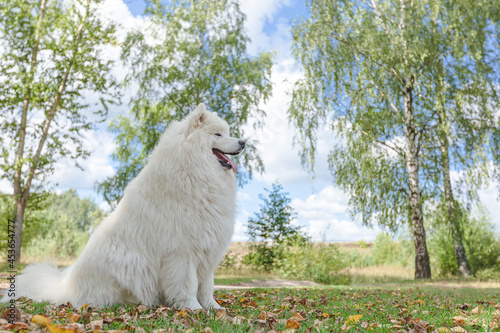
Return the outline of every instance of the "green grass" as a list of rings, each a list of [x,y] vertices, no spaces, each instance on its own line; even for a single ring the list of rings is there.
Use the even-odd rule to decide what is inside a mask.
[[[195,332],[252,332],[258,329],[284,331],[290,328],[296,328],[298,332],[307,332],[309,328],[321,332],[359,331],[364,332],[388,332],[416,330],[421,326],[430,332],[439,329],[444,332],[449,332],[453,328],[462,327],[468,332],[500,331],[500,290],[494,289],[458,288],[418,286],[408,287],[402,284],[402,287],[380,288],[360,287],[356,288],[342,287],[328,287],[273,289],[217,290],[214,297],[228,310],[215,312],[185,310],[181,311],[160,306],[150,307],[131,305],[122,305],[101,309],[86,307],[75,309],[67,305],[57,307],[43,303],[35,303],[31,301],[21,301],[16,304],[23,315],[22,320],[30,330],[47,330],[47,325],[31,323],[29,314],[37,314],[52,318],[52,323],[48,326],[53,332],[58,325],[68,325],[75,320],[77,324],[73,329],[90,331],[102,324],[102,330],[122,330],[135,331],[139,328],[149,331],[164,329],[183,331],[190,329]],[[16,326],[10,326],[4,323],[0,329],[16,330]],[[7,309],[4,303],[0,308],[3,313]]]
[[[240,277],[236,278],[226,277],[215,277],[214,280],[214,284],[222,285],[226,285],[237,284],[243,282],[249,282],[255,280],[255,278],[253,277],[248,278]]]

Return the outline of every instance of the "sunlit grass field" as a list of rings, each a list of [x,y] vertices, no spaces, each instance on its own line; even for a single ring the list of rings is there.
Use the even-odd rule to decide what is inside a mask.
[[[349,277],[345,285],[321,285],[285,288],[272,287],[262,288],[262,280],[283,279],[274,273],[266,273],[241,264],[241,260],[248,251],[246,243],[232,243],[229,253],[229,260],[218,269],[215,279],[216,288],[215,298],[225,310],[216,311],[177,309],[160,305],[149,307],[138,304],[116,305],[106,308],[93,308],[90,304],[76,309],[70,304],[54,305],[23,299],[17,301],[15,310],[10,310],[5,303],[0,305],[0,331],[34,332],[98,332],[102,331],[121,332],[341,332],[490,332],[500,331],[500,282],[481,282],[476,279],[437,279],[425,281],[413,281],[413,268],[394,265],[382,265],[346,268],[340,273]],[[67,266],[72,263],[73,259],[58,260],[57,265]],[[343,244],[349,251],[356,250],[356,243]],[[369,248],[362,247],[358,250],[368,253]],[[28,262],[39,261],[39,258],[29,258]],[[20,273],[23,268],[25,264],[17,266]],[[1,266],[4,273],[8,266]],[[15,321],[9,321],[12,313]]]
[[[90,332],[106,331],[165,332],[263,332],[271,331],[324,332],[360,331],[365,332],[480,332],[500,330],[500,289],[460,287],[403,286],[397,287],[338,287],[326,286],[303,288],[263,288],[236,290],[216,290],[215,297],[226,310],[212,311],[200,310],[196,311],[175,309],[162,306],[147,307],[142,305],[119,305],[102,309],[86,306],[76,309],[68,304],[58,306],[24,300],[17,302],[18,316],[14,325],[0,318],[0,329],[11,331]],[[7,307],[3,304],[0,309],[6,319]]]

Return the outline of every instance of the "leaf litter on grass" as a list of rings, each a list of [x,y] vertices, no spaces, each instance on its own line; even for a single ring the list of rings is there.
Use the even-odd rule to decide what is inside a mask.
[[[16,302],[15,322],[8,322],[9,310],[5,304],[0,307],[0,330],[24,332],[39,331],[58,333],[71,332],[205,332],[411,332],[491,332],[500,331],[500,292],[492,290],[441,289],[424,287],[400,289],[348,289],[324,287],[320,288],[229,290],[218,290],[215,295],[216,301],[227,309],[215,311],[176,309],[160,305],[150,307],[143,305],[122,305],[105,308],[94,308],[88,304],[76,309],[70,303],[58,306],[22,299]]]

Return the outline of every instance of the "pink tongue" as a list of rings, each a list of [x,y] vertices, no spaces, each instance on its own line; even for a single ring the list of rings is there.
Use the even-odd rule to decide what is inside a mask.
[[[213,150],[214,154],[216,155],[219,160],[227,162],[231,167],[234,173],[237,173],[238,170],[236,164],[229,158],[228,157],[217,150]]]

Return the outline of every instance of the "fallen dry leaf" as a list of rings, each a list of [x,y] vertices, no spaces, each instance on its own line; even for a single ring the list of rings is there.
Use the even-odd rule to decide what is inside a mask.
[[[32,318],[31,322],[38,325],[47,326],[51,324],[52,321],[53,320],[45,316],[39,315],[34,315]]]
[[[1,314],[0,318],[6,319],[9,322],[17,322],[21,321],[21,312],[15,307],[13,308],[9,308]]]
[[[305,319],[300,313],[296,312],[291,319],[296,320],[294,321],[301,322],[305,320]]]
[[[286,323],[285,327],[291,329],[296,329],[300,328],[301,324],[295,320],[293,319],[288,319],[286,322]]]
[[[354,327],[352,326],[348,326],[344,323],[341,327],[341,330],[344,331],[348,331],[352,328]]]
[[[50,325],[46,327],[48,328],[48,330],[52,333],[69,333],[76,332],[78,331],[78,327],[75,325]]]
[[[68,317],[69,321],[72,323],[74,323],[78,321],[82,316],[79,314],[70,314]]]
[[[140,304],[142,305],[138,305],[137,308],[137,310],[140,312],[144,312],[148,310],[148,307],[144,305]]]
[[[246,318],[242,316],[235,316],[232,321],[234,323],[232,324],[240,325],[244,322]]]
[[[480,313],[482,308],[484,307],[480,305],[478,306],[472,310],[471,309],[471,314],[478,314]]]
[[[99,330],[103,328],[103,319],[98,319],[100,320],[95,320],[90,322],[90,326],[93,332],[94,331],[98,329],[100,329]]]
[[[5,329],[11,331],[29,330],[30,326],[24,323],[20,322],[15,322],[14,324],[10,324],[3,326],[2,325],[2,330]]]
[[[363,317],[363,314],[360,314],[356,315],[352,315],[348,317],[345,323],[346,326],[356,323]]]
[[[463,317],[459,316],[456,316],[452,318],[453,320],[453,325],[457,325],[464,326],[465,324],[465,319]]]

